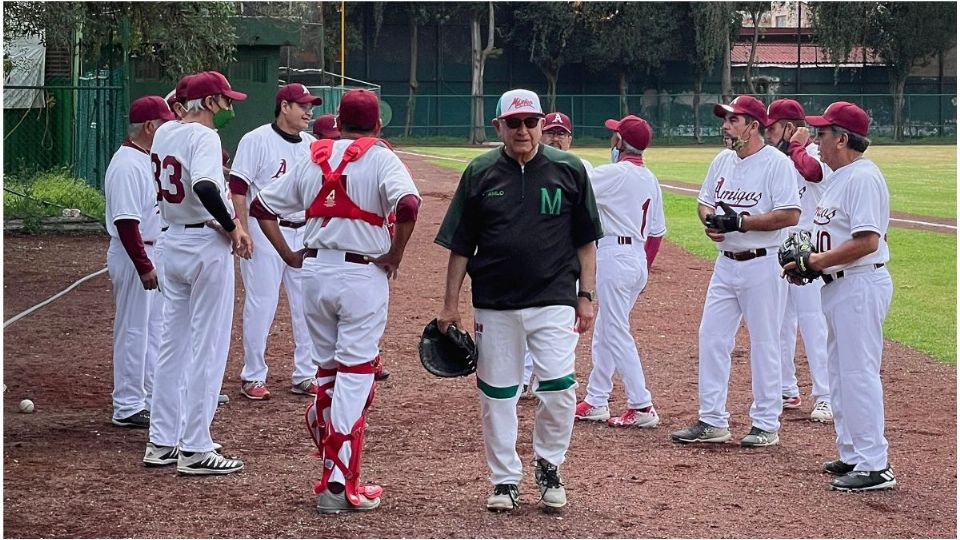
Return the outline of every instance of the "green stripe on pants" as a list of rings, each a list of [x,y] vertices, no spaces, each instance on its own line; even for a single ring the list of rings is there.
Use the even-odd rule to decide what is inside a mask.
[[[559,378],[548,380],[539,381],[536,391],[540,392],[561,391],[569,388],[574,385],[576,381],[574,372]]]
[[[515,397],[517,394],[519,389],[519,385],[516,385],[508,387],[495,387],[488,384],[483,381],[478,376],[477,381],[477,385],[483,394],[492,399],[509,399]]]

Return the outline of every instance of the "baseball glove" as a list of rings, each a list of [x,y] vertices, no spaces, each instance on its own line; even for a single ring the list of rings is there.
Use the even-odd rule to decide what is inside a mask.
[[[742,233],[743,215],[739,214],[725,202],[721,201],[718,203],[724,213],[719,215],[713,214],[707,214],[704,219],[705,225],[709,228],[719,230],[725,233],[738,231]]]
[[[461,331],[453,325],[448,326],[446,333],[441,333],[439,327],[437,319],[433,319],[424,329],[419,344],[419,353],[421,361],[426,370],[435,376],[448,378],[468,376],[476,371],[477,353],[476,345],[469,334]]]
[[[805,283],[809,283],[822,276],[822,272],[810,269],[809,262],[810,255],[818,251],[812,242],[810,233],[805,231],[791,233],[779,248],[778,255],[778,261],[782,268],[791,262],[796,262],[796,267],[785,271],[785,273],[800,279]]]

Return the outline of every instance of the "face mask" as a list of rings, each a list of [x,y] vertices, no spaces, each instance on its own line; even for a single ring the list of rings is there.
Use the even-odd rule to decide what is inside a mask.
[[[214,112],[213,119],[214,127],[217,129],[222,129],[232,121],[235,117],[235,112],[231,109],[222,108],[215,113]]]
[[[738,136],[732,137],[731,146],[732,149],[739,152],[750,140],[750,136],[745,137],[744,139],[742,131]],[[747,131],[748,129],[743,130]]]
[[[787,154],[790,143],[785,139],[782,136],[780,141],[776,146],[776,148],[785,154]]]
[[[618,148],[614,147],[612,148],[611,149],[611,163],[617,163],[619,158],[620,152]]]

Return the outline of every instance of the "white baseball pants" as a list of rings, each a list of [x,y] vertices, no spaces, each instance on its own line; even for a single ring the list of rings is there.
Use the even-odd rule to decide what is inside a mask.
[[[113,418],[120,420],[145,409],[151,409],[154,373],[159,348],[161,325],[157,323],[162,311],[162,295],[156,290],[145,290],[134,265],[118,238],[111,238],[107,254],[107,266],[112,284],[115,312],[113,340],[113,373],[114,377],[113,404]],[[145,245],[147,256],[156,264],[156,258],[153,246]]]
[[[799,396],[799,391],[795,362],[798,324],[803,341],[812,383],[811,396],[815,402],[831,402],[826,348],[827,336],[826,322],[821,305],[821,289],[823,285],[822,280],[817,280],[805,285],[788,284],[785,313],[780,335],[781,341],[781,393],[786,396]]]
[[[744,261],[736,261],[720,255],[717,259],[706,297],[699,333],[699,419],[715,427],[729,427],[729,414],[726,407],[732,353],[741,318],[745,319],[750,339],[750,358],[753,401],[749,412],[754,426],[767,431],[778,431],[780,426],[779,417],[782,411],[779,332],[782,323],[787,284],[780,276],[780,268],[775,254]],[[768,253],[776,253],[776,248],[768,248]]]
[[[861,471],[880,471],[888,466],[888,443],[884,435],[885,422],[882,384],[880,374],[883,344],[882,326],[889,308],[893,293],[892,279],[886,268],[876,269],[871,265],[844,271],[846,276],[822,287],[822,302],[828,329],[827,343],[830,384],[839,457],[843,462],[855,465],[855,469]]]
[[[640,294],[646,286],[648,276],[642,243],[625,245],[606,243],[602,240],[597,252],[597,290],[599,306],[592,342],[592,353],[593,367],[590,373],[585,401],[595,407],[606,407],[613,388],[613,376],[615,371],[621,375],[627,396],[627,408],[640,409],[652,405],[652,396],[647,388],[638,350],[630,329],[629,316]]]
[[[230,242],[226,237],[210,228],[186,229],[181,225],[171,225],[165,235],[163,273],[164,315],[163,334],[155,377],[153,407],[151,411],[150,442],[163,446],[180,445],[184,452],[205,452],[214,449],[210,430],[227,359],[233,315],[234,289],[234,270]]]
[[[262,247],[254,250],[251,260],[241,259],[240,266],[245,294],[243,321],[244,366],[241,373],[241,381],[266,381],[269,370],[264,357],[268,335],[276,313],[281,282],[285,289],[290,310],[295,344],[292,384],[296,384],[314,377],[316,370],[312,358],[312,347],[303,314],[303,298],[300,269],[291,268],[284,262],[263,233],[255,218],[249,218],[248,227],[255,246]],[[281,231],[289,247],[294,251],[304,248],[303,228],[295,229],[280,227]]]
[[[518,431],[517,408],[523,376],[525,347],[529,348],[533,361],[533,375],[536,379],[534,392],[540,401],[534,420],[533,447],[535,456],[558,466],[564,462],[572,434],[576,404],[575,351],[579,336],[575,329],[575,309],[568,306],[549,306],[516,310],[475,309],[475,318],[478,353],[477,378],[486,456],[493,484],[509,483],[519,485],[522,477],[522,464],[516,448]]]
[[[386,273],[375,265],[345,262],[345,252],[334,250],[319,250],[317,256],[305,259],[302,270],[305,320],[319,366],[331,370],[339,364],[354,366],[371,362],[379,353],[379,342],[385,329],[389,299],[389,286]],[[349,434],[360,417],[374,382],[374,374],[337,372],[330,409],[330,420],[335,431],[342,434]],[[348,463],[351,455],[351,443],[347,440],[340,449],[339,455],[343,463]],[[344,483],[343,472],[336,468],[331,475],[329,481]],[[329,380],[318,380],[322,384]]]

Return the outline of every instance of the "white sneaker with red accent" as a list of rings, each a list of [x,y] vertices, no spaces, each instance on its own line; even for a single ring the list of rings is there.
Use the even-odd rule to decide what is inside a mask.
[[[244,381],[242,384],[240,393],[245,397],[252,400],[264,400],[269,399],[270,393],[263,381]]]
[[[600,422],[607,421],[610,417],[609,407],[607,406],[596,407],[584,401],[582,401],[576,405],[575,418],[579,420],[599,421]]]
[[[608,425],[612,427],[625,427],[654,428],[659,425],[660,419],[656,411],[652,405],[642,409],[628,409],[621,415],[607,420]]]

